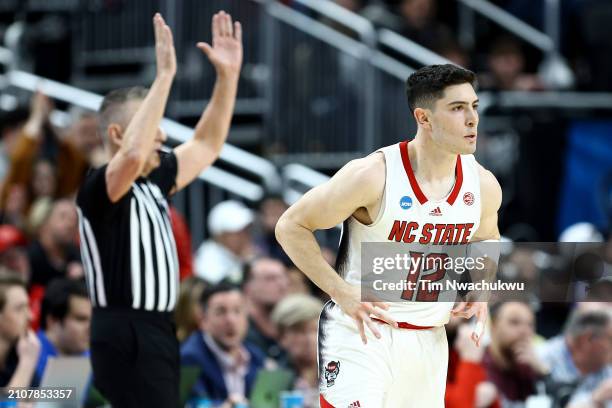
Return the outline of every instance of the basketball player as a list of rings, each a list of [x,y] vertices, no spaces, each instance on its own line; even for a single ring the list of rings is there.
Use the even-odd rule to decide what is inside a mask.
[[[361,242],[399,242],[404,235],[426,244],[438,244],[443,237],[464,243],[499,239],[497,212],[501,204],[501,189],[495,177],[475,161],[478,120],[478,99],[474,89],[475,74],[452,64],[423,67],[407,79],[408,103],[419,128],[414,140],[385,147],[366,157],[351,161],[327,182],[309,191],[283,215],[276,228],[277,238],[294,263],[316,284],[333,298],[322,311],[319,326],[319,358],[321,407],[443,407],[447,364],[447,342],[444,327],[451,314],[468,318],[476,315],[478,320],[472,338],[478,345],[488,316],[485,302],[462,302],[453,310],[453,302],[436,303],[361,301],[360,284]],[[325,262],[313,234],[315,230],[331,228],[343,221],[344,227],[336,271]]]

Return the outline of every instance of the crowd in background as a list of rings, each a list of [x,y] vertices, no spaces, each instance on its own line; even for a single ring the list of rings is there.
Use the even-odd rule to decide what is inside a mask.
[[[538,72],[538,66],[544,57],[541,52],[508,31],[477,18],[474,33],[474,46],[468,48],[460,44],[459,13],[459,2],[442,0],[332,0],[341,6],[370,20],[376,28],[387,28],[439,54],[455,63],[478,72],[480,76],[481,89],[499,91],[521,90],[526,91],[547,90],[554,86],[543,72]],[[609,56],[612,46],[609,40],[611,33],[606,17],[612,13],[612,6],[605,0],[561,0],[560,5],[560,39],[559,50],[567,60],[575,78],[574,87],[581,90],[612,91],[612,84],[608,74],[612,68],[612,61]],[[493,0],[494,4],[541,31],[545,31],[545,6],[543,1],[515,0]],[[282,1],[299,9],[299,3],[288,0]]]
[[[69,125],[61,129],[51,124],[52,103],[43,93],[33,95],[30,106],[0,114],[0,387],[39,386],[50,356],[88,356],[91,312],[79,249],[78,212],[73,199],[87,168],[103,164],[106,158],[95,112],[69,109]],[[284,370],[292,375],[289,388],[303,392],[307,407],[318,406],[317,321],[326,297],[292,264],[274,237],[274,225],[287,207],[281,196],[269,195],[253,209],[237,201],[223,201],[206,214],[209,239],[201,243],[192,243],[187,223],[175,207],[170,211],[179,257],[181,284],[175,316],[183,366],[198,366],[200,371],[190,394],[219,401],[241,401],[250,399],[259,371]],[[485,346],[476,347],[471,340],[471,324],[454,318],[447,326],[450,354],[445,406],[455,408],[522,406],[544,394],[559,407],[612,407],[612,362],[611,279],[604,278],[587,296],[589,302],[539,302],[529,299],[492,304]],[[544,56],[517,38],[485,24],[476,30],[476,48],[467,50],[458,42],[457,3],[445,0],[333,0],[340,5],[371,20],[377,28],[391,29],[455,62],[478,72],[481,89],[494,91],[515,90],[539,91],[551,86],[537,69]],[[575,77],[575,89],[612,91],[610,25],[605,19],[612,8],[607,0],[562,0],[561,49]],[[528,251],[515,251],[503,273],[519,275],[534,283],[550,265]],[[497,0],[493,2],[537,28],[543,29],[543,4],[525,0]],[[586,224],[572,229],[561,241],[604,241],[605,237]],[[551,215],[532,202],[515,218],[526,218],[530,210],[539,221]],[[333,266],[336,248],[323,248],[323,255]],[[606,267],[612,266],[612,240],[607,240]],[[45,74],[57,67],[50,64],[37,68]],[[542,227],[533,222],[532,227],[546,237]],[[37,49],[37,61],[49,56]],[[554,286],[560,277],[553,275],[549,284]],[[282,1],[299,10],[298,2]],[[520,197],[538,196],[519,190]]]
[[[40,384],[49,356],[88,356],[91,312],[78,245],[78,216],[73,197],[87,168],[104,163],[104,151],[94,112],[72,112],[72,124],[63,130],[51,125],[52,102],[43,94],[35,93],[28,109],[14,111],[3,116],[0,164],[3,173],[0,194],[0,386],[34,386]],[[292,379],[289,388],[302,392],[308,407],[318,406],[317,321],[324,302],[328,300],[290,261],[274,237],[275,224],[288,205],[279,196],[269,195],[254,209],[234,200],[220,202],[206,215],[210,238],[193,249],[189,231],[181,215],[173,209],[173,228],[179,249],[181,285],[176,311],[177,336],[181,342],[182,365],[200,367],[191,395],[219,401],[248,401],[260,370],[289,370]],[[484,347],[475,347],[470,338],[472,327],[465,321],[453,319],[447,326],[450,354],[446,403],[448,407],[483,407],[520,406],[535,395],[548,395],[561,406],[596,407],[612,405],[612,308],[609,302],[609,286],[600,293],[591,292],[586,303],[547,304],[516,300],[492,304],[488,341]],[[536,280],[542,266],[527,253],[514,252],[510,263],[522,274]],[[579,227],[577,232],[570,231],[565,240],[603,241],[603,237]],[[335,262],[333,249],[323,248],[324,256],[332,266]]]

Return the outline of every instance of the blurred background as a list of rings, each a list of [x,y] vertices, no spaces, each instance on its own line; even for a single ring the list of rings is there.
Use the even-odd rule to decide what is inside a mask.
[[[172,146],[187,140],[212,91],[216,74],[194,43],[211,40],[210,16],[221,8],[243,23],[245,58],[229,140],[219,160],[196,182],[173,198],[173,228],[179,249],[184,305],[177,318],[184,323],[183,340],[198,327],[201,290],[226,279],[243,286],[251,338],[272,359],[289,368],[291,357],[306,359],[300,366],[312,368],[313,361],[283,346],[279,321],[272,322],[272,311],[288,293],[325,299],[288,260],[272,234],[280,214],[307,190],[323,182],[348,161],[368,154],[376,148],[414,137],[416,128],[405,99],[404,82],[411,72],[425,65],[452,62],[478,73],[481,118],[477,159],[495,174],[504,189],[499,231],[513,242],[600,242],[604,268],[610,268],[612,253],[609,243],[612,212],[612,6],[611,0],[45,0],[0,0],[0,262],[3,268],[24,277],[31,311],[27,324],[38,330],[48,316],[41,317],[46,291],[53,279],[81,281],[83,272],[77,245],[77,220],[73,197],[88,166],[101,166],[105,159],[95,113],[104,94],[114,88],[150,84],[155,76],[152,17],[159,10],[173,30],[179,66],[163,124]],[[573,301],[554,306],[530,298],[531,333],[547,338],[561,335]],[[533,277],[539,270],[564,268],[557,252],[540,249],[512,254],[513,273]],[[326,256],[333,265],[340,229],[318,234]],[[244,278],[259,280],[244,270],[265,256],[258,289],[245,290]],[[311,371],[296,370],[308,387],[315,388]],[[298,333],[310,333],[306,324]],[[535,387],[520,398],[536,392]],[[518,306],[510,311],[525,312]]]

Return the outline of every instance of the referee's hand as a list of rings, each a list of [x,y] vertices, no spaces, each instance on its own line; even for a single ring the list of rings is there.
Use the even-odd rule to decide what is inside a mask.
[[[387,303],[378,301],[366,302],[361,301],[361,289],[357,286],[346,284],[345,290],[338,292],[335,299],[338,304],[344,313],[348,315],[356,321],[360,336],[364,344],[367,344],[367,339],[365,331],[365,325],[373,333],[376,338],[381,338],[381,334],[377,327],[377,323],[373,321],[371,316],[384,321],[394,327],[398,327],[397,323],[390,315],[387,311],[389,307]]]

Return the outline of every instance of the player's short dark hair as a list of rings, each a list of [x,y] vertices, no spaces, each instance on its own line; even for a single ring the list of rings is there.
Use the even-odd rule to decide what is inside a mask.
[[[121,89],[114,90],[105,95],[98,112],[99,116],[99,132],[104,137],[106,130],[110,124],[117,121],[121,113],[123,113],[122,108],[128,102],[135,100],[141,100],[145,98],[148,92],[147,88],[140,86],[134,86],[136,87],[119,88]]]
[[[406,92],[408,104],[412,112],[417,108],[433,108],[435,101],[443,97],[445,88],[454,85],[458,85],[468,83],[475,87],[476,85],[476,75],[471,71],[452,64],[445,64],[443,65],[432,65],[424,67],[416,71],[409,76],[406,82]]]
[[[41,306],[41,318],[40,320],[42,329],[47,329],[47,317],[52,315],[56,320],[63,321],[68,314],[71,296],[88,298],[87,290],[84,281],[64,278],[60,278],[52,280],[45,291]]]
[[[207,310],[209,303],[210,299],[215,295],[221,293],[236,291],[242,293],[239,286],[230,282],[226,280],[222,280],[222,281],[214,285],[207,286],[202,293],[199,300],[199,304],[203,310]]]
[[[21,287],[26,291],[26,283],[22,276],[17,273],[8,270],[2,269],[0,272],[0,312],[3,311],[6,304],[7,299],[6,295],[9,289],[15,286]]]

